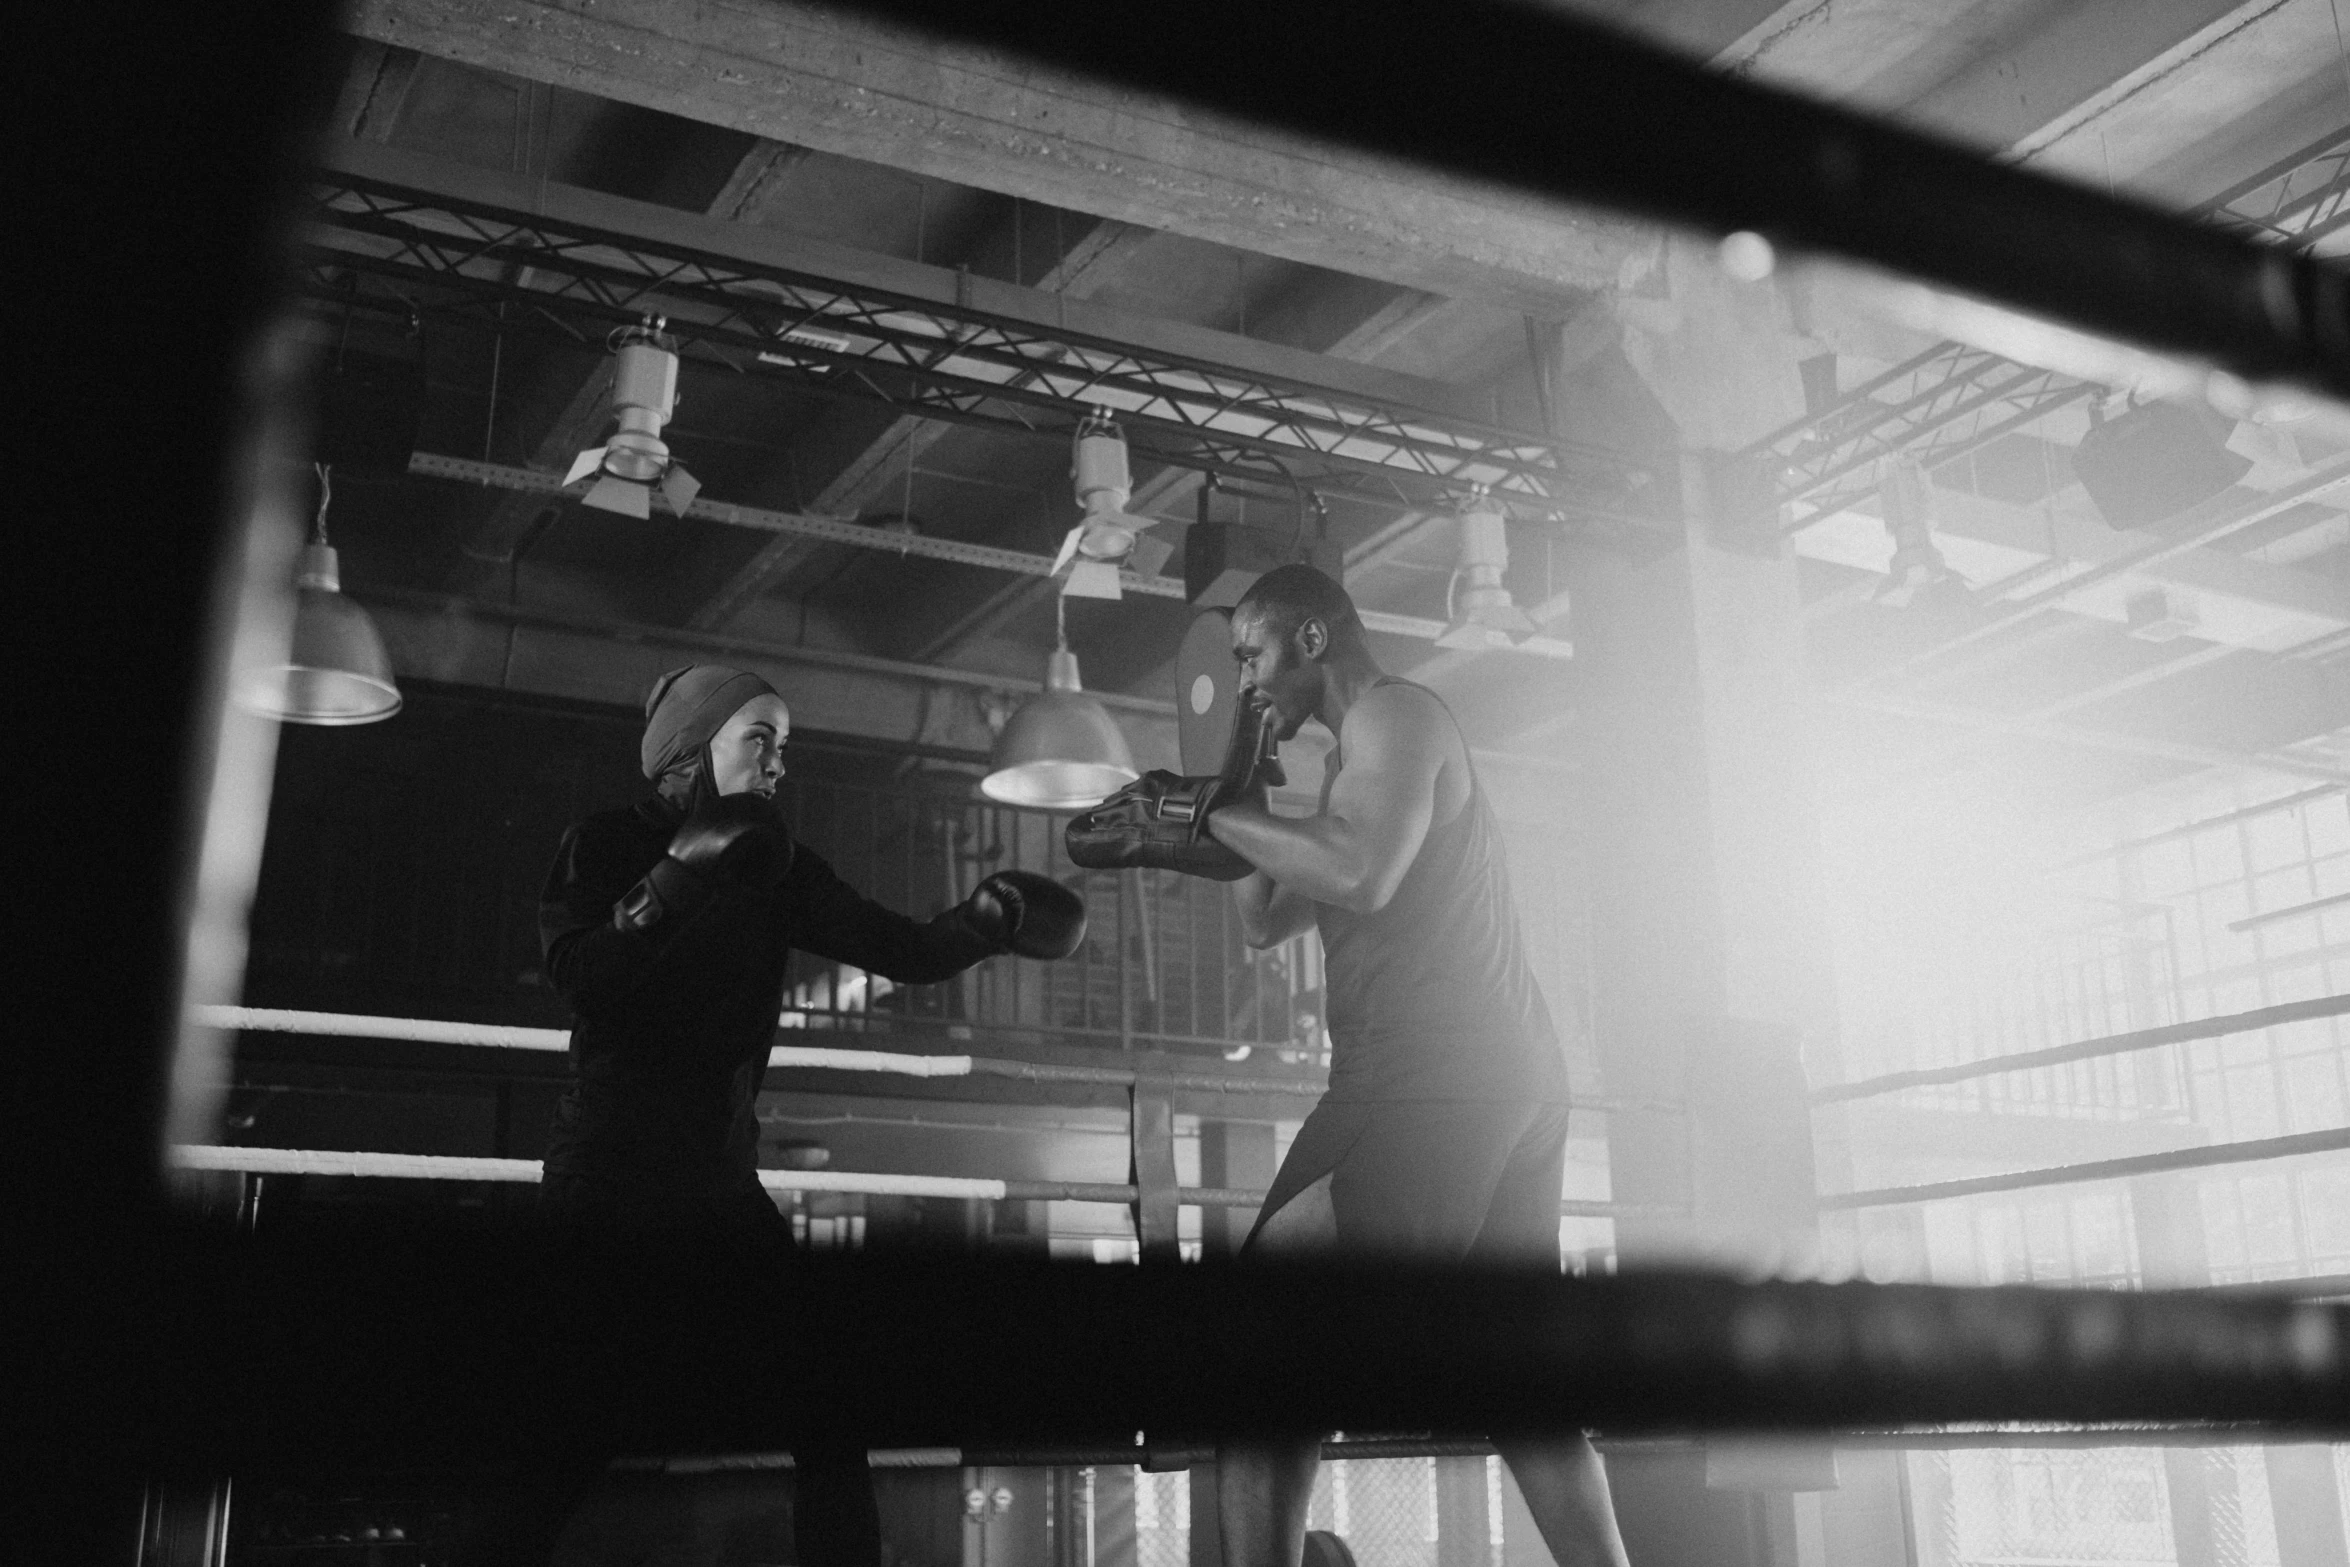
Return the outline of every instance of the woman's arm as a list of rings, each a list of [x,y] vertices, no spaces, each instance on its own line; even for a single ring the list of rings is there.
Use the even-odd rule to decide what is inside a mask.
[[[954,976],[1001,950],[964,920],[959,907],[922,922],[872,901],[847,884],[823,859],[802,846],[778,896],[787,902],[795,947],[827,959],[872,972],[902,984],[934,983]]]
[[[687,934],[710,923],[710,906],[639,929],[618,929],[613,918],[614,905],[643,877],[660,852],[658,839],[648,841],[607,817],[577,825],[566,834],[541,893],[538,918],[545,972],[552,986],[580,1012],[593,1014],[628,1000],[658,973],[673,971],[698,938]],[[730,903],[723,895],[714,904]]]

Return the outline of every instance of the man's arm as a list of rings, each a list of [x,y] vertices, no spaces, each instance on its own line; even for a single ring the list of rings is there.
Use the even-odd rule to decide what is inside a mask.
[[[1256,949],[1271,948],[1314,927],[1313,901],[1283,886],[1260,870],[1230,885],[1245,944]]]
[[[1359,912],[1375,912],[1392,898],[1425,839],[1434,815],[1435,788],[1448,748],[1444,715],[1430,697],[1407,686],[1383,686],[1366,693],[1347,716],[1339,744],[1344,760],[1322,812],[1310,818],[1282,819],[1253,804],[1236,804],[1218,809],[1208,819],[1207,832],[1248,860],[1287,894]]]

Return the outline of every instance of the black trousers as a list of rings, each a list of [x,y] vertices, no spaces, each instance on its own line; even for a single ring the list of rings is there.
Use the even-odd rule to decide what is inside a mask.
[[[686,1194],[601,1182],[552,1170],[541,1191],[542,1210],[552,1223],[581,1240],[607,1249],[632,1234],[676,1228],[697,1231],[729,1248],[779,1256],[794,1251],[788,1222],[754,1180]],[[548,1567],[565,1526],[604,1473],[611,1454],[584,1451],[552,1432],[545,1448],[524,1457],[513,1480],[476,1496],[462,1531],[454,1567]],[[881,1531],[865,1444],[856,1432],[843,1432],[794,1446],[793,1523],[798,1567],[881,1567]],[[614,1343],[608,1353],[625,1357],[631,1346]]]

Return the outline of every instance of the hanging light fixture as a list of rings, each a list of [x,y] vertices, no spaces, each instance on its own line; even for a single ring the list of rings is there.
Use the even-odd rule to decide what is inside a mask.
[[[297,601],[287,662],[279,667],[247,671],[239,683],[238,699],[251,711],[287,722],[329,726],[361,725],[393,716],[403,705],[381,637],[365,610],[340,593],[338,554],[327,541],[325,519],[331,495],[331,469],[319,464],[320,498],[310,541],[302,550],[296,582]]]
[[[1486,486],[1477,485],[1460,515],[1461,543],[1460,561],[1448,586],[1448,624],[1436,639],[1437,646],[1464,651],[1502,650],[1525,642],[1540,629],[1523,609],[1516,605],[1504,580],[1509,558],[1505,514]]]
[[[1107,410],[1095,407],[1080,421],[1074,442],[1072,476],[1082,520],[1066,534],[1051,569],[1066,596],[1121,599],[1120,569],[1131,569],[1145,576],[1157,576],[1172,552],[1171,544],[1148,533],[1157,519],[1127,513],[1132,484],[1127,442]]]
[[[1885,578],[1874,594],[1875,602],[1898,609],[1921,603],[1933,612],[1964,608],[1973,602],[1968,583],[1947,562],[1933,538],[1933,505],[1925,472],[1911,460],[1894,461],[1879,485],[1880,506],[1893,547]]]
[[[1061,600],[1056,596],[1056,649],[1049,655],[1044,690],[1023,703],[1004,723],[992,750],[990,770],[980,783],[983,794],[1002,803],[1051,810],[1087,810],[1139,776],[1126,740],[1100,702],[1082,690],[1076,656],[1068,649]]]
[[[643,326],[618,329],[609,340],[615,363],[612,399],[616,430],[604,445],[579,453],[565,476],[564,489],[594,480],[581,499],[588,506],[648,520],[655,492],[669,509],[683,517],[701,487],[700,482],[675,462],[661,436],[676,408],[678,364],[674,341],[661,332],[665,319],[650,316]]]

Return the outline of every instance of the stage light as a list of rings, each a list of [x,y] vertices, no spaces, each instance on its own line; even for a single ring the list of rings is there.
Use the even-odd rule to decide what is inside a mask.
[[[563,486],[567,489],[594,475],[594,482],[582,498],[587,505],[641,519],[650,518],[652,496],[657,491],[668,508],[682,517],[699,491],[701,484],[674,461],[660,434],[675,412],[678,360],[670,340],[660,334],[657,321],[647,326],[621,329],[612,340],[615,362],[613,393],[616,429],[605,445],[580,452],[566,475]]]
[[[2214,417],[2194,409],[2159,401],[2130,407],[2108,419],[2092,411],[2092,425],[2072,454],[2072,468],[2105,521],[2119,529],[2157,524],[2223,492],[2249,472],[2252,462],[2229,448],[2222,430],[2213,428]]]
[[[1461,553],[1451,586],[1447,628],[1435,639],[1439,647],[1472,651],[1497,650],[1522,644],[1540,630],[1528,614],[1515,604],[1503,579],[1508,563],[1506,519],[1500,507],[1491,502],[1487,491],[1479,486],[1460,517]]]
[[[1147,576],[1157,575],[1172,552],[1172,545],[1145,533],[1157,520],[1126,512],[1132,485],[1126,441],[1107,412],[1096,408],[1079,423],[1074,444],[1072,475],[1082,519],[1064,538],[1051,569],[1066,596],[1121,599],[1120,570],[1127,567]]]
[[[1919,602],[1933,609],[1959,608],[1972,603],[1970,586],[1947,562],[1933,540],[1931,504],[1924,475],[1913,463],[1895,462],[1880,487],[1880,507],[1894,546],[1884,582],[1873,595],[1877,603],[1903,609]]]

